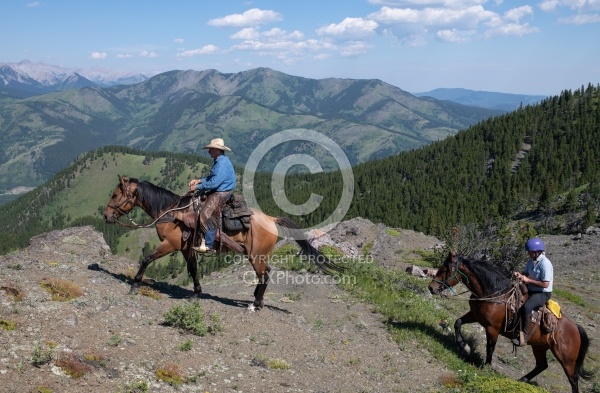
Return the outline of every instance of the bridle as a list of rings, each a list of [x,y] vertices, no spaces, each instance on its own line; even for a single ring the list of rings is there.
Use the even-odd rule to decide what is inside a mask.
[[[121,215],[127,216],[130,211],[135,207],[135,203],[133,199],[134,197],[133,193],[130,191],[130,187],[131,183],[128,179],[126,183],[126,188],[124,192],[126,199],[123,201],[114,206],[109,204],[108,203],[107,207],[117,211]],[[127,204],[131,204],[131,208],[127,211],[123,211],[122,207]],[[123,189],[122,186],[121,189]]]
[[[449,266],[453,267],[453,272],[451,276],[446,279],[442,281],[435,279],[431,280],[445,287],[444,289],[448,289],[454,293],[454,295],[458,295],[457,294],[453,287],[448,284],[449,280],[456,279],[457,283],[462,283],[466,286],[469,282],[469,279],[467,275],[459,269],[460,260],[457,256],[456,262],[449,264]],[[463,280],[467,280],[465,281],[461,281],[461,275]]]

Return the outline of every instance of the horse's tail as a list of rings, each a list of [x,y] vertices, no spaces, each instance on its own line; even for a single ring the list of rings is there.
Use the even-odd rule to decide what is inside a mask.
[[[289,219],[284,217],[275,217],[275,223],[282,227],[286,231],[285,236],[288,237],[293,238],[301,248],[301,253],[307,257],[312,262],[316,264],[321,271],[329,274],[344,271],[345,268],[333,262],[326,256],[317,250],[306,238],[300,227],[296,223]]]
[[[589,379],[593,377],[594,373],[590,371],[584,369],[583,365],[584,359],[587,353],[590,344],[590,340],[586,332],[583,327],[577,324],[577,328],[579,332],[581,343],[579,348],[579,352],[576,361],[576,371],[579,376],[584,379]]]

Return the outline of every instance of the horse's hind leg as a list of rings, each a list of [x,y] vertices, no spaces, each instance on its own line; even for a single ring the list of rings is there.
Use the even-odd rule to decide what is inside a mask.
[[[266,291],[270,277],[269,276],[271,268],[265,263],[265,267],[262,269],[257,269],[255,265],[255,270],[259,281],[255,289],[254,294],[255,299],[252,306],[256,309],[262,309],[264,305],[264,295]]]
[[[546,354],[548,347],[543,345],[532,345],[532,350],[536,361],[536,365],[534,369],[523,377],[518,380],[524,382],[529,382],[548,367],[547,359]]]

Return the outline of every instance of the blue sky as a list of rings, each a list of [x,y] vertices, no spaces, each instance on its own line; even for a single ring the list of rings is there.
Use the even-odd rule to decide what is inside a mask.
[[[331,77],[361,79],[376,78],[410,92],[423,92],[442,87],[538,95],[555,95],[566,89],[576,89],[583,85],[600,83],[600,0],[540,0],[533,2],[466,0],[263,0],[255,1],[223,0],[170,1],[134,0],[73,1],[61,0],[20,1],[6,0],[1,2],[0,45],[0,62],[11,63],[27,60],[72,68],[97,67],[136,71],[150,75],[171,70],[194,70],[215,69],[221,72],[232,73],[259,67],[267,67],[292,75],[318,79]]]

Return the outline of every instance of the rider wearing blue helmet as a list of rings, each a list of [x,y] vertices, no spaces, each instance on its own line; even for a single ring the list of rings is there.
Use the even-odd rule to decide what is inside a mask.
[[[527,286],[529,295],[528,299],[521,309],[521,316],[522,327],[519,337],[512,340],[515,345],[522,346],[526,345],[529,337],[532,311],[538,307],[542,306],[551,298],[553,279],[553,267],[551,262],[545,255],[544,251],[545,247],[541,239],[537,238],[531,238],[526,243],[525,248],[529,258],[522,273],[514,272],[514,276]]]

